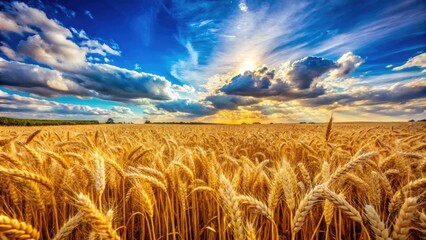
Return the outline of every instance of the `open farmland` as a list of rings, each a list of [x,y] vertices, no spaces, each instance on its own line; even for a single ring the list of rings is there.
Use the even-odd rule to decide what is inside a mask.
[[[426,236],[426,123],[365,123],[343,124],[328,124],[285,125],[120,125],[27,127],[0,127],[0,239],[257,239],[419,239]]]

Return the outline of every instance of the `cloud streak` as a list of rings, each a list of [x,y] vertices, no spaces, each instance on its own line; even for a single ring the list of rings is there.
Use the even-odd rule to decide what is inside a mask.
[[[133,113],[130,109],[123,107],[117,106],[112,108],[111,110],[99,108],[96,108],[84,105],[66,104],[30,97],[25,97],[14,94],[11,95],[7,93],[0,90],[0,111],[4,113],[21,113],[34,114],[45,113],[58,116],[66,116],[70,117],[75,116],[80,116],[82,115],[90,117],[120,116],[121,114],[125,114],[128,116],[133,115]]]

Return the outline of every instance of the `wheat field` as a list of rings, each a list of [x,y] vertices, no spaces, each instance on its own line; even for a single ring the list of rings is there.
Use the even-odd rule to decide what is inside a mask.
[[[424,123],[374,123],[334,124],[330,124],[218,125],[114,125],[34,127],[0,127],[0,239],[239,239],[420,239],[426,236],[426,127]]]

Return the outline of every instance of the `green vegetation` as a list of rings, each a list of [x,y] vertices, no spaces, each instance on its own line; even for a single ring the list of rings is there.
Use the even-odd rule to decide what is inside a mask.
[[[38,126],[59,125],[82,125],[95,124],[99,124],[99,121],[93,120],[50,120],[28,119],[20,119],[16,118],[0,117],[0,125],[9,126]]]

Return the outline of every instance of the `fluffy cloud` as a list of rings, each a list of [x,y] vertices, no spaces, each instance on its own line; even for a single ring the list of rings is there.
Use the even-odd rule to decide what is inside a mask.
[[[422,69],[425,69],[426,67],[426,53],[423,53],[421,54],[409,59],[406,63],[400,66],[393,68],[393,70],[402,70],[408,68],[414,67],[418,67]],[[425,72],[425,70],[422,71]]]
[[[220,88],[221,91],[227,94],[232,94],[236,95],[260,97],[265,96],[278,95],[279,93],[273,90],[278,88],[277,86],[284,86],[285,89],[289,87],[286,83],[285,87],[284,84],[281,80],[274,80],[275,70],[270,70],[266,67],[263,68],[252,71],[247,71],[232,78],[229,83]]]
[[[14,22],[14,25],[10,23],[8,26],[1,29],[2,30],[15,32],[20,34],[27,33],[34,33],[34,35],[30,35],[27,39],[20,41],[17,48],[19,52],[28,56],[39,62],[50,65],[57,66],[65,63],[68,64],[84,64],[86,52],[68,38],[72,38],[72,33],[66,28],[61,25],[56,21],[48,18],[44,12],[30,7],[24,3],[18,2],[12,2],[7,9],[8,11],[1,14],[7,18],[9,22]]]
[[[307,89],[298,90],[297,87],[293,87],[291,83],[279,78],[275,78],[275,70],[269,70],[265,67],[254,71],[247,71],[242,75],[238,75],[231,79],[231,81],[220,89],[223,93],[233,95],[260,97],[267,97],[284,100],[290,100],[302,98],[311,98],[324,94],[324,88],[313,86]]]
[[[6,11],[0,13],[0,19],[6,23],[0,26],[0,30],[17,33],[22,35],[29,32],[29,36],[18,43],[17,50],[20,54],[30,57],[40,63],[46,64],[52,67],[64,69],[74,66],[80,66],[86,64],[86,54],[98,54],[105,57],[108,54],[118,56],[120,55],[120,51],[96,40],[91,40],[83,30],[79,32],[73,28],[69,29],[63,26],[57,21],[53,19],[49,19],[45,13],[38,9],[30,7],[24,3],[20,2],[14,2],[6,5]],[[81,39],[86,39],[80,45],[72,41],[73,33]]]
[[[58,21],[48,18],[43,11],[30,7],[24,3],[14,2],[5,5],[5,12],[0,13],[0,20],[4,20],[7,24],[1,24],[0,30],[22,34],[22,40],[18,43],[16,51],[10,48],[7,44],[3,43],[0,49],[9,59],[20,60],[25,57],[30,57],[40,63],[47,64],[50,68],[31,64],[8,61],[0,58],[0,85],[6,88],[27,92],[47,97],[56,97],[62,95],[72,95],[82,97],[92,97],[128,103],[138,103],[145,99],[168,100],[175,99],[177,94],[171,87],[171,83],[163,77],[147,73],[133,71],[107,64],[98,64],[87,62],[87,60],[100,60],[99,55],[106,62],[111,61],[105,56],[110,55],[120,56],[120,52],[116,44],[110,46],[97,40],[91,40],[83,30],[79,31],[73,28],[70,30],[61,25]],[[73,41],[73,34],[83,41],[78,44]]]
[[[4,60],[0,58],[0,86],[14,90],[23,91],[46,97],[57,97],[61,95],[72,95],[82,97],[95,97],[103,99],[124,102],[138,103],[140,99],[144,98],[162,100],[168,100],[176,98],[175,93],[171,87],[171,83],[163,77],[151,74],[133,71],[106,64],[93,64],[89,63],[84,66],[65,72],[54,70],[36,65]]]
[[[323,58],[313,57],[307,57],[296,61],[292,63],[288,66],[285,66],[285,76],[290,83],[294,86],[299,89],[306,89],[310,88],[314,80],[330,70],[339,67],[335,62]]]
[[[31,32],[31,33],[35,32],[35,31],[28,27],[24,25],[19,24],[14,20],[12,16],[6,15],[5,13],[1,12],[0,13],[0,22],[2,22],[2,24],[0,26],[0,30],[3,31],[13,32],[16,33],[21,34],[25,32]]]
[[[333,69],[330,73],[330,77],[331,79],[344,77],[345,76],[349,74],[359,67],[363,62],[364,61],[361,57],[356,55],[351,52],[348,52],[343,55],[337,60],[337,68]]]
[[[362,61],[361,57],[355,55],[349,52],[343,55],[337,62],[317,57],[308,57],[292,62],[288,62],[281,67],[278,71],[272,70],[265,67],[251,71],[247,71],[234,77],[226,84],[219,89],[226,94],[235,95],[261,97],[268,97],[272,99],[285,101],[304,98],[313,98],[325,94],[325,89],[318,84],[322,81],[321,77],[329,72],[335,78],[346,76],[360,65]]]
[[[98,94],[97,97],[110,100],[124,102],[130,102],[135,99],[146,98],[160,100],[168,100],[176,98],[174,91],[171,87],[171,83],[163,77],[157,75],[129,70],[106,64],[95,64],[87,63],[87,64],[78,68],[68,72],[68,73],[72,75],[80,85],[87,89],[94,90]]]
[[[2,43],[1,47],[0,45],[0,51],[10,59],[15,60],[22,60],[22,56],[18,53],[16,52],[5,43]]]
[[[121,53],[121,52],[114,49],[104,43],[103,44],[96,40],[90,40],[82,42],[82,45],[88,48],[88,53],[93,53],[105,56],[108,54],[119,56]]]
[[[189,113],[193,116],[202,116],[215,114],[218,110],[210,107],[206,106],[199,102],[195,102],[187,99],[182,99],[178,100],[158,103],[156,106],[158,108],[163,109],[169,112],[178,112]]]
[[[223,109],[234,110],[238,109],[239,106],[247,106],[255,104],[259,102],[259,100],[254,99],[245,97],[229,95],[213,95],[215,96],[210,96],[206,97],[205,101],[210,101],[215,108],[218,109]]]
[[[112,111],[122,114],[134,114],[132,110],[130,108],[121,106],[115,106],[111,108]]]
[[[11,61],[7,61],[1,58],[0,59],[0,86],[14,90],[23,91],[47,97],[57,97],[61,95],[72,95],[84,97],[92,96],[93,94],[91,91],[79,85],[75,82],[58,71],[38,66],[39,65],[28,64]]]

